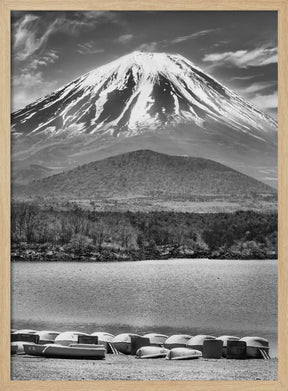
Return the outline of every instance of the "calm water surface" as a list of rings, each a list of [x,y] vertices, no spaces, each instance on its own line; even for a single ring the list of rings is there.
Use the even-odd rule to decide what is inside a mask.
[[[103,330],[116,334],[123,332],[160,332],[170,334],[176,333],[224,335],[231,334],[239,336],[250,335],[258,335],[269,339],[272,345],[272,355],[277,355],[277,260],[260,260],[238,261],[193,259],[111,263],[12,263],[12,327],[16,328],[55,329],[61,331],[74,329],[79,331],[90,332]]]

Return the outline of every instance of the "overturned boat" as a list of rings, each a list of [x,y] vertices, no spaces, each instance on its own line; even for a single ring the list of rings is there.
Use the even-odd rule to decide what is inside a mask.
[[[22,341],[20,342],[25,342],[38,343],[39,339],[38,333],[36,330],[26,329],[22,329],[11,333],[11,342]]]
[[[55,340],[58,335],[60,335],[60,332],[55,331],[44,330],[37,332],[36,336],[37,334],[39,337],[38,345],[39,344],[47,344],[54,343]]]
[[[168,336],[166,335],[154,333],[149,333],[144,335],[143,336],[143,337],[148,338],[151,346],[163,346],[165,342],[168,338]]]
[[[35,345],[35,343],[34,342],[18,341],[13,341],[15,342],[11,342],[11,354],[15,354],[20,355],[26,354],[24,347],[27,345]]]
[[[24,344],[23,346],[25,354],[31,355],[34,356],[44,356],[43,351],[46,347],[46,345],[42,344]]]
[[[115,337],[115,336],[109,333],[105,332],[94,332],[90,335],[93,336],[97,336],[98,338],[98,342],[99,344],[103,342],[112,342]]]
[[[67,346],[73,343],[78,343],[79,337],[80,336],[89,336],[89,334],[84,333],[76,331],[65,331],[67,332],[60,333],[60,334],[56,336],[55,341],[54,339],[55,344],[65,345]]]
[[[117,349],[113,346],[113,340],[115,337],[115,336],[109,333],[105,332],[95,332],[90,335],[98,338],[98,344],[104,345],[106,350],[106,353],[116,354],[118,353]]]
[[[177,347],[179,348],[174,348],[168,351],[168,353],[166,357],[167,360],[182,360],[197,359],[201,357],[202,357],[202,352],[198,350],[194,349],[190,349],[185,347]]]
[[[217,337],[217,340],[222,340],[223,342],[223,347],[222,356],[225,357],[226,357],[227,353],[227,345],[228,341],[239,341],[239,337],[235,336],[228,335],[225,335]]]
[[[255,358],[270,359],[269,352],[269,341],[266,339],[260,337],[254,336],[251,337],[247,336],[249,337],[244,337],[239,340],[242,341],[246,342],[246,352],[247,358]]]
[[[142,359],[157,358],[161,358],[166,357],[166,356],[169,351],[169,350],[162,347],[156,346],[145,346],[140,348],[139,348],[136,353],[136,358]]]
[[[186,347],[187,343],[192,337],[191,335],[183,334],[176,334],[178,335],[173,335],[168,338],[167,339],[164,344],[164,347],[168,349],[171,349],[179,347]]]
[[[130,355],[132,351],[132,347],[131,340],[132,337],[141,337],[140,335],[127,333],[123,333],[114,337],[112,343],[116,350],[121,353],[128,355]]]
[[[203,349],[204,341],[207,340],[216,339],[216,337],[215,336],[207,335],[196,335],[187,341],[187,345],[186,346],[193,349],[200,350],[202,353]]]
[[[40,356],[44,356],[48,358],[76,359],[104,359],[106,351],[104,345],[80,344],[73,344],[69,346],[57,344],[50,344],[46,345],[38,345],[33,346],[25,347],[27,354]]]
[[[13,332],[15,334],[37,334],[38,332],[37,330],[31,329],[20,329]]]

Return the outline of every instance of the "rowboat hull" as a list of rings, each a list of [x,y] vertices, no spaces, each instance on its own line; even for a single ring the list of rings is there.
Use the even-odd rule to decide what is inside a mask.
[[[136,334],[123,333],[114,337],[113,341],[112,342],[113,345],[117,351],[123,354],[130,355],[132,350],[131,339],[131,337],[140,337],[140,336]]]
[[[23,345],[24,351],[25,353],[29,355],[36,356],[44,356],[43,351],[46,347],[48,345],[36,345],[38,344],[32,345],[25,344]]]
[[[57,345],[47,345],[43,351],[43,355],[46,357],[51,358],[74,359],[105,359],[105,355],[106,351],[103,345],[95,345],[95,347],[85,347],[67,346]]]
[[[186,348],[172,348],[168,353],[166,357],[167,360],[186,360],[197,359],[201,357],[202,357],[202,352],[198,350]]]
[[[206,340],[216,339],[216,337],[215,336],[205,335],[197,335],[193,337],[187,342],[187,348],[189,348],[197,350],[203,352],[203,347],[205,339]]]
[[[154,333],[149,333],[151,334],[146,334],[142,337],[148,338],[151,346],[159,346],[159,347],[163,346],[165,342],[168,338],[168,336],[166,335]]]
[[[35,343],[22,341],[16,341],[11,343],[11,351],[14,350],[12,351],[16,350],[16,354],[18,355],[22,355],[26,354],[24,347],[27,345],[35,345]]]
[[[166,339],[164,343],[164,347],[168,349],[178,348],[182,347],[186,347],[187,342],[191,339],[192,335],[180,334],[178,335],[173,335]]]
[[[239,340],[242,341],[246,342],[247,348],[247,358],[268,359],[270,358],[269,353],[269,341],[266,339],[260,337],[254,336],[256,337],[244,337]]]
[[[147,346],[139,348],[136,353],[136,358],[142,359],[157,358],[161,358],[166,357],[166,356],[169,351],[169,350],[162,347],[152,346]]]

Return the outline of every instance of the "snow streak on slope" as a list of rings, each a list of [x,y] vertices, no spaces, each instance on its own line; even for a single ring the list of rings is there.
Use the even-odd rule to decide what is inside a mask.
[[[137,135],[147,130],[167,127],[183,123],[194,124],[205,129],[207,123],[215,122],[227,125],[233,129],[250,135],[265,140],[265,133],[277,131],[277,123],[268,115],[260,111],[236,94],[206,74],[181,55],[174,55],[163,53],[149,53],[136,51],[86,74],[53,93],[18,111],[12,115],[12,130],[17,134],[37,134],[41,133],[45,135],[64,134],[70,136],[82,133],[97,134],[109,133],[113,135],[122,134],[126,136]]]

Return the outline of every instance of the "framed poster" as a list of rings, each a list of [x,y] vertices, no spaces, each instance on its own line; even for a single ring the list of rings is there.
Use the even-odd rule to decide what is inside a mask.
[[[285,128],[287,66],[287,3],[259,1],[237,4],[232,2],[150,3],[116,3],[92,1],[80,6],[77,2],[2,2],[2,71],[3,91],[1,125],[1,256],[1,290],[3,307],[1,356],[3,389],[91,389],[99,387],[106,389],[167,389],[286,389],[287,315],[285,248],[286,223]]]

